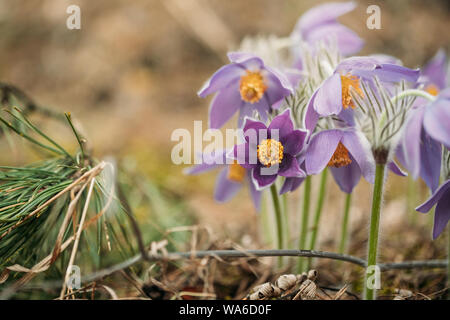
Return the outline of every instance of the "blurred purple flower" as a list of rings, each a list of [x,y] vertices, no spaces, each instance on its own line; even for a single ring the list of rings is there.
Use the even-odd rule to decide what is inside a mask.
[[[337,18],[349,12],[354,10],[356,6],[355,2],[345,2],[343,3],[328,3],[316,6],[303,14],[298,21],[291,36],[296,37],[300,36],[308,44],[314,45],[320,42],[326,42],[335,41],[341,54],[346,56],[354,54],[360,50],[365,42],[353,31],[338,22]]]
[[[296,156],[302,151],[307,134],[307,131],[299,130],[294,130],[294,126],[290,114],[290,108],[274,118],[267,128],[264,123],[246,118],[244,129],[245,142],[235,146],[232,153],[232,157],[245,168],[252,170],[252,174],[253,180],[258,190],[269,186],[273,184],[278,176],[291,177],[305,177],[305,172],[300,168],[298,160]]]
[[[209,116],[209,126],[216,129],[221,127],[239,110],[239,116],[238,127],[242,125],[245,116],[251,116],[256,110],[263,120],[267,121],[267,114],[271,112],[272,108],[280,107],[278,103],[285,97],[293,93],[291,84],[285,75],[265,65],[262,59],[254,55],[247,53],[232,52],[228,54],[229,59],[231,63],[220,68],[204,85],[197,94],[203,98],[212,93],[216,94],[211,104]]]
[[[302,184],[305,179],[306,178],[286,178],[279,193],[280,195],[284,194],[288,192],[292,192],[294,191]]]
[[[436,54],[425,66],[421,71],[421,74],[418,81],[417,86],[421,86],[425,91],[434,96],[436,96],[444,89],[448,87],[447,62],[447,57],[444,50],[440,49]],[[419,97],[415,100],[414,105],[415,107],[423,105],[428,104],[429,100]]]
[[[425,90],[431,94],[436,95],[442,90],[447,87],[447,58],[444,50],[440,49],[436,54],[425,66],[422,71],[421,77],[419,81],[425,85]]]
[[[441,144],[450,149],[450,88],[442,91],[434,102],[423,105],[416,106],[411,112],[405,125],[401,147],[397,153],[399,159],[402,163],[411,173],[414,178],[421,176],[433,193],[437,189],[439,182],[441,165],[442,151]]]
[[[422,99],[416,102],[415,109],[411,114],[405,127],[403,142],[399,158],[403,161],[414,177],[421,176],[434,194],[424,203],[415,210],[424,213],[429,212],[434,205],[436,205],[433,232],[433,239],[437,238],[445,228],[450,218],[450,180],[445,181],[438,189],[441,170],[442,151],[441,143],[450,150],[450,88],[444,89],[447,85],[447,60],[445,52],[441,49],[423,69],[420,81],[425,87],[426,91],[433,95],[438,95],[435,101],[431,103]]]
[[[202,163],[191,167],[185,170],[185,173],[191,175],[195,175],[219,168],[221,169],[216,181],[214,196],[214,199],[219,202],[226,202],[233,198],[242,187],[246,179],[248,182],[250,193],[253,203],[257,211],[260,211],[261,197],[261,192],[255,189],[251,176],[251,170],[244,168],[235,162],[231,164],[227,164],[226,154],[230,151],[228,149],[223,151],[218,151],[212,154],[206,154],[202,155]]]
[[[430,211],[434,205],[436,205],[434,221],[433,234],[433,239],[435,239],[442,233],[446,226],[450,218],[450,179],[442,184],[425,203],[416,208],[417,211],[424,213],[426,213]]]
[[[449,149],[450,149],[450,87],[440,92],[436,100],[426,107],[424,114],[423,123],[425,130],[432,138],[441,143]]]
[[[405,125],[404,132],[402,139],[401,149],[397,153],[399,160],[409,171],[415,180],[420,175],[430,189],[434,192],[438,186],[439,182],[441,163],[441,145],[427,134],[423,126],[423,122],[426,106],[423,106],[412,111]]]

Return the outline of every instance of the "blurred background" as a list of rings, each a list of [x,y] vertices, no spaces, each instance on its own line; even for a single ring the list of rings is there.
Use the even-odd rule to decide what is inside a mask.
[[[173,166],[170,156],[174,142],[169,141],[172,131],[177,128],[193,129],[193,120],[207,121],[209,99],[199,99],[196,93],[206,79],[225,63],[227,50],[235,48],[244,36],[262,34],[289,35],[302,12],[324,1],[302,0],[133,0],[85,0],[0,0],[0,80],[20,87],[38,103],[60,112],[70,112],[82,130],[97,158],[114,157],[130,170],[135,170],[147,179],[164,195],[170,195],[170,201],[182,201],[196,223],[207,226],[217,235],[230,238],[250,248],[258,245],[259,221],[247,192],[242,192],[228,204],[214,203],[213,192],[216,172],[193,177],[183,176],[184,166]],[[399,57],[407,67],[420,67],[442,47],[449,49],[450,3],[445,0],[421,1],[417,0],[375,1],[358,0],[358,9],[339,19],[367,41],[361,55],[381,52]],[[401,247],[414,246],[420,237],[431,239],[430,217],[407,211],[406,198],[408,179],[393,178],[389,182],[382,229],[393,236]],[[337,239],[344,197],[330,178],[329,189],[323,218],[325,222],[320,237],[323,245],[332,244]],[[351,221],[354,231],[366,235],[370,200],[367,183],[363,183],[354,198]],[[65,126],[40,119],[40,124],[52,136],[69,148],[76,149],[76,142]],[[37,156],[12,149],[4,139],[0,143],[0,160],[6,164],[26,163]],[[366,29],[366,7],[374,3],[381,7],[382,30]],[[81,30],[67,30],[66,25],[66,9],[71,3],[81,7]],[[297,223],[300,189],[290,201],[293,225]],[[418,234],[404,228],[405,219],[417,219],[423,227]],[[423,250],[416,250],[413,258],[439,258],[434,251],[423,245]],[[417,204],[427,196],[425,187],[419,184]],[[391,258],[402,260],[404,252],[397,252]],[[148,216],[141,212],[139,219],[143,222]],[[388,254],[390,245],[384,242],[386,249],[382,254]]]

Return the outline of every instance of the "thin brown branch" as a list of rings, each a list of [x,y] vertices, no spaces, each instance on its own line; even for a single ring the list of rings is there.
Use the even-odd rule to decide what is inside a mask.
[[[409,269],[432,268],[447,268],[448,262],[447,260],[430,260],[426,261],[410,261],[395,263],[385,263],[379,264],[379,266],[382,271],[393,270],[401,270],[399,269],[405,270]]]
[[[150,261],[170,261],[186,259],[200,259],[206,257],[235,258],[277,257],[281,256],[308,257],[329,259],[342,261],[351,263],[364,268],[366,265],[366,261],[360,258],[348,255],[329,252],[306,250],[250,250],[246,251],[228,250],[212,250],[210,251],[180,252],[170,253],[166,255],[149,255]],[[380,269],[383,271],[398,269],[427,268],[447,268],[447,260],[431,260],[429,261],[413,261],[397,263],[391,263],[379,264]],[[82,279],[83,283],[97,280],[129,267],[142,260],[142,256],[139,254],[130,259],[106,269],[100,271],[87,276]]]

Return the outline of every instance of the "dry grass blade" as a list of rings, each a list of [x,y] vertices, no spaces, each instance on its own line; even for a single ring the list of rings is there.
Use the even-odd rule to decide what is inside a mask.
[[[78,248],[79,241],[83,230],[84,224],[84,222],[86,218],[87,211],[92,194],[93,189],[95,181],[95,178],[91,176],[91,179],[90,183],[87,197],[82,214],[80,222],[77,233],[76,233],[74,245],[72,251],[69,262],[64,280],[63,287],[61,291],[60,297],[62,297],[63,296],[66,289],[66,287],[75,258]],[[103,169],[104,165],[104,163],[102,167]]]
[[[343,287],[337,292],[333,298],[333,300],[340,300],[340,299],[346,292],[348,288],[347,284],[343,286],[345,287]]]

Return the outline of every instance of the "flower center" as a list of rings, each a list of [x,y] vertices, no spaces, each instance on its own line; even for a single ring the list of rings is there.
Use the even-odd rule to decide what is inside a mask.
[[[283,153],[284,147],[280,142],[273,139],[264,139],[257,147],[257,153],[258,159],[261,163],[267,167],[269,167],[276,164],[280,164],[283,158]]]
[[[241,77],[240,84],[240,93],[242,100],[251,103],[255,103],[259,101],[263,96],[267,88],[264,82],[264,78],[259,71],[254,72],[247,70],[245,75]]]
[[[235,159],[234,163],[229,166],[229,169],[227,178],[232,181],[240,183],[242,183],[243,180],[245,176],[246,170],[240,164],[239,165]]]
[[[433,84],[429,84],[425,89],[425,91],[434,96],[437,96],[438,95],[440,91],[438,87],[437,86]]]
[[[333,155],[328,164],[329,167],[334,167],[338,168],[346,166],[352,163],[352,161],[350,158],[349,153],[346,147],[340,142],[339,143]]]
[[[342,97],[342,104],[344,109],[351,107],[353,110],[355,107],[351,94],[350,87],[353,87],[360,96],[363,96],[363,93],[360,87],[360,85],[358,77],[349,74],[347,75],[341,75]]]

